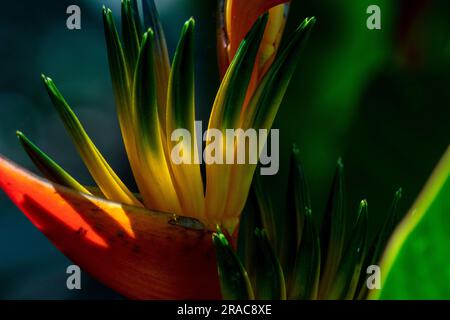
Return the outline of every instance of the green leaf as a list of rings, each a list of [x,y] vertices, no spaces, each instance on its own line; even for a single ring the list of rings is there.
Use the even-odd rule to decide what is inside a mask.
[[[377,234],[375,239],[369,249],[364,262],[362,271],[360,276],[358,288],[356,298],[360,300],[365,299],[367,295],[368,291],[367,284],[366,286],[367,276],[366,271],[369,266],[374,265],[378,265],[382,254],[391,235],[398,222],[398,205],[402,195],[402,189],[399,189],[395,194],[394,199],[392,203],[386,219],[384,224]]]
[[[190,147],[182,151],[190,156],[191,164],[175,164],[170,161],[174,184],[184,214],[190,216],[195,216],[204,221],[205,219],[203,184],[198,157],[199,157],[198,148],[203,146],[197,146],[196,128],[195,125],[195,109],[194,46],[194,38],[195,20],[192,18],[184,24],[176,51],[172,67],[169,83],[166,116],[166,133],[167,137],[171,137],[172,132],[178,129],[187,130],[191,136],[191,141],[183,141]],[[179,142],[171,139],[167,142],[169,151],[174,149]],[[187,184],[191,187],[186,188]]]
[[[238,49],[235,56],[232,61],[222,82],[211,114],[210,123],[210,128],[219,129],[235,128],[239,127],[239,121],[251,76],[255,65],[256,56],[258,52],[268,19],[268,13],[258,19],[248,33]]]
[[[134,142],[132,117],[131,102],[131,92],[132,88],[131,83],[131,79],[132,75],[129,74],[128,69],[123,50],[116,28],[111,10],[103,7],[103,18],[105,37],[107,46],[109,65],[116,104],[119,121],[126,149],[128,154],[132,151],[132,146]]]
[[[80,122],[59,91],[51,79],[42,75],[42,79],[49,95],[65,126],[77,148],[80,155],[93,178],[104,194],[106,198],[118,202],[138,206],[142,206],[130,190],[126,187],[106,161],[89,137]]]
[[[255,256],[256,269],[255,270],[255,297],[259,300],[286,300],[286,290],[283,272],[280,264],[270,243],[264,230],[256,229],[255,234],[256,239]]]
[[[291,153],[289,177],[287,196],[287,205],[286,212],[284,216],[284,221],[280,225],[283,229],[278,231],[283,240],[280,241],[281,248],[279,250],[280,260],[285,271],[286,275],[290,275],[295,262],[295,257],[291,252],[296,252],[300,244],[305,216],[311,205],[309,190],[300,159],[300,152],[296,145],[293,146]]]
[[[86,188],[77,181],[53,160],[46,154],[40,149],[21,132],[17,130],[16,134],[21,144],[28,155],[32,161],[36,166],[44,175],[47,179],[53,182],[83,193],[92,194]]]
[[[302,237],[300,245],[297,251],[295,263],[293,271],[289,281],[290,286],[289,295],[289,299],[317,299],[320,271],[320,240],[312,218],[311,210],[307,208],[305,211]]]
[[[242,42],[227,71],[222,81],[215,100],[208,125],[209,133],[213,130],[221,130],[224,137],[227,129],[242,129],[240,125],[240,117],[244,107],[244,101],[255,64],[257,54],[267,23],[268,15],[264,14],[256,21]],[[244,206],[252,183],[253,172],[244,177],[246,182],[239,173],[235,173],[239,169],[246,171],[247,165],[235,165],[227,160],[228,164],[222,165],[211,164],[206,166],[206,210],[211,219],[220,221],[231,233],[236,226]],[[234,139],[222,140],[222,150],[235,149],[237,145],[245,145],[245,133],[239,135]],[[207,148],[213,137],[211,133],[206,137],[207,143]],[[225,156],[226,152],[221,152],[220,156],[226,161]],[[244,190],[238,191],[242,185]]]
[[[360,205],[358,216],[357,220],[353,228],[350,241],[346,248],[334,280],[331,286],[330,292],[326,297],[330,299],[345,299],[349,300],[354,298],[355,293],[360,276],[363,263],[367,249],[368,223],[368,204],[364,199]]]
[[[153,32],[150,30],[143,35],[142,45],[137,63],[133,91],[134,118],[133,122],[136,126],[136,132],[139,132],[140,137],[136,140],[136,144],[140,153],[145,153],[145,149],[149,148],[152,152],[157,153],[162,147],[160,135],[157,104],[156,93],[156,82],[153,58]]]
[[[184,24],[175,54],[169,83],[168,106],[168,114],[167,121],[173,123],[172,127],[177,128],[186,128],[191,132],[195,132],[194,122],[195,120],[195,100],[194,71],[194,36],[195,20],[192,18]],[[173,131],[168,129],[168,133]]]
[[[158,112],[163,135],[163,139],[165,142],[166,124],[166,108],[167,90],[170,73],[170,61],[165,36],[154,1],[155,0],[142,0],[145,29],[153,29],[155,41],[154,52],[154,61],[156,68],[157,87],[158,105]]]
[[[321,277],[319,289],[319,298],[326,297],[331,286],[340,263],[344,247],[346,226],[344,198],[343,173],[344,167],[341,159],[339,159],[337,165],[332,187],[328,200],[323,220],[321,233],[322,253],[321,264],[322,262],[321,273]]]
[[[222,298],[226,300],[254,300],[254,294],[247,273],[239,259],[223,233],[219,229],[218,232],[213,234],[213,242],[215,249],[222,294]]]
[[[229,82],[224,101],[223,118],[223,122],[221,127],[226,129],[239,127],[240,117],[249,85],[255,65],[256,57],[258,53],[268,20],[268,15],[267,13],[259,18],[245,38],[241,43],[237,53],[236,54],[237,58],[233,60],[229,68],[230,78],[226,77]]]
[[[140,35],[138,31],[138,25],[140,20],[136,21],[136,16],[135,11],[131,0],[122,0],[121,5],[122,29],[122,33],[124,46],[124,50],[128,69],[128,74],[130,78],[130,82],[132,82],[134,78],[134,72],[139,54],[140,46]],[[133,2],[136,4],[136,1]]]
[[[283,99],[293,74],[299,61],[300,55],[309,37],[310,32],[316,21],[314,17],[305,19],[301,25],[295,31],[285,47],[279,53],[270,69],[264,77],[262,81],[250,102],[248,109],[249,111],[245,118],[243,123],[244,128],[266,129],[270,129]]]
[[[154,37],[151,29],[143,35],[140,53],[136,68],[133,92],[133,118],[135,137],[136,159],[132,164],[134,171],[138,173],[136,180],[146,205],[155,210],[180,213],[180,209],[177,195],[173,186],[172,177],[168,163],[165,156],[165,150],[167,146],[163,144],[161,129],[159,122],[157,103],[155,68],[153,56]]]
[[[449,284],[450,280],[450,188],[450,146],[406,216],[397,228],[390,240],[382,259],[381,265],[382,289],[371,291],[369,298],[394,299],[450,299]]]
[[[122,45],[120,41],[111,10],[107,9],[103,6],[103,19],[105,36],[108,54],[109,66],[119,122],[123,140],[127,155],[137,184],[147,205],[153,199],[149,199],[149,195],[147,181],[141,174],[140,161],[138,153],[136,149],[136,137],[140,136],[136,129],[135,118],[136,116],[132,99],[133,86],[132,85],[133,80],[132,78],[133,74],[130,74]]]

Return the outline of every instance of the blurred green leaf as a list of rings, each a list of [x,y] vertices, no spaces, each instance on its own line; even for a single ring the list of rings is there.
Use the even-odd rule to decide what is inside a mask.
[[[194,56],[194,34],[195,22],[192,18],[184,24],[173,62],[171,74],[169,82],[169,87],[167,111],[167,124],[169,127],[168,132],[172,132],[171,128],[184,128],[191,132],[195,132],[194,124],[195,118],[195,101]]]
[[[280,264],[270,243],[264,230],[255,229],[256,242],[255,253],[255,262],[257,267],[255,271],[255,298],[259,300],[282,300],[286,299],[286,289],[284,275]]]
[[[336,171],[323,220],[321,233],[322,255],[321,261],[322,265],[321,270],[321,277],[319,289],[319,298],[323,298],[327,296],[328,292],[332,285],[338,268],[341,261],[345,243],[346,222],[345,211],[344,198],[343,173],[344,167],[341,159],[339,159],[337,165]]]
[[[218,232],[213,235],[213,242],[215,249],[222,294],[222,298],[226,300],[254,300],[254,294],[247,273],[236,254],[223,233],[219,229]]]
[[[328,299],[345,299],[350,300],[354,297],[363,263],[367,249],[368,223],[368,203],[364,200],[362,200],[360,206],[357,220],[353,228],[350,241],[346,248],[329,293],[327,296]]]
[[[381,290],[375,290],[370,293],[370,298],[393,299],[450,299],[449,285],[450,281],[450,191],[450,148],[449,148],[440,162],[409,212],[391,238],[382,260],[381,264],[382,286]]]
[[[374,265],[378,265],[382,254],[391,235],[398,222],[398,205],[402,195],[402,189],[399,189],[395,194],[394,199],[391,205],[388,215],[384,224],[377,234],[375,239],[369,249],[365,259],[359,281],[358,287],[355,298],[360,300],[366,298],[368,290],[366,283],[367,279],[366,271],[368,266]]]
[[[254,233],[257,228],[262,229],[261,217],[260,215],[257,198],[253,190],[249,193],[249,197],[247,201],[246,206],[241,217],[238,234],[237,253],[245,268],[252,283],[254,283],[254,271],[256,266],[254,261],[255,251],[255,238]]]
[[[301,243],[297,252],[294,269],[292,275],[289,279],[290,290],[289,293],[289,299],[317,299],[320,271],[320,241],[312,216],[310,208],[306,208],[305,212]]]
[[[267,235],[274,248],[278,249],[280,245],[279,244],[278,236],[276,228],[275,215],[276,214],[273,205],[271,197],[267,197],[267,190],[263,187],[263,182],[260,175],[255,174],[253,178],[253,184],[250,193],[253,193],[254,197],[257,202],[257,206],[262,227],[267,233]]]
[[[287,206],[283,223],[282,224],[283,229],[278,231],[283,240],[280,240],[281,247],[279,251],[280,256],[280,260],[288,277],[291,273],[295,262],[295,256],[291,253],[297,252],[302,236],[304,222],[307,211],[311,210],[311,204],[309,190],[300,159],[300,152],[297,146],[293,145],[291,153],[290,168],[287,195]]]

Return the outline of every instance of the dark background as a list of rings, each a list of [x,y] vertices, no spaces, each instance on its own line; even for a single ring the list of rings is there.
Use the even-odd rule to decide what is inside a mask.
[[[274,126],[280,129],[282,158],[280,174],[266,179],[272,197],[276,197],[282,209],[286,185],[288,156],[292,142],[298,143],[312,193],[314,210],[319,218],[324,208],[337,157],[343,157],[346,170],[349,215],[355,215],[359,199],[368,198],[371,228],[375,231],[385,217],[394,192],[399,186],[403,187],[402,213],[408,209],[450,141],[450,2],[443,0],[293,0],[287,34],[306,16],[316,16],[318,20]],[[121,142],[115,111],[102,28],[101,4],[109,5],[118,18],[121,1],[55,0],[3,2],[0,21],[0,153],[28,168],[34,170],[14,135],[15,130],[20,129],[83,183],[89,184],[91,180],[56,114],[40,81],[40,74],[44,73],[53,78],[106,158],[128,184],[133,183]],[[11,203],[4,194],[0,192],[0,299],[30,299],[121,298],[83,273],[82,290],[74,292],[66,289],[66,267],[71,264]],[[193,15],[197,21],[197,117],[206,121],[219,83],[215,46],[216,3],[212,0],[156,0],[168,40],[169,48],[173,52],[183,22]],[[66,8],[72,4],[80,5],[82,12],[82,31],[69,31],[66,27]],[[372,4],[380,5],[382,12],[382,30],[367,30],[366,25],[366,8]]]

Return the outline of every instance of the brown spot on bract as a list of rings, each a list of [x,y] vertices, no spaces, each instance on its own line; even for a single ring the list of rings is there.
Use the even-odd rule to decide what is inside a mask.
[[[126,236],[125,235],[123,231],[119,230],[116,232],[116,236],[122,239]]]
[[[139,253],[141,249],[140,246],[136,245],[134,245],[132,249],[133,253]]]
[[[86,236],[87,234],[87,230],[81,227],[76,231],[76,234],[79,236]]]

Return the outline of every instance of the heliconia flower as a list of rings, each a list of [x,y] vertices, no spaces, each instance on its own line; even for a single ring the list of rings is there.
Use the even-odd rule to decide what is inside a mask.
[[[262,0],[250,1],[228,0],[220,0],[218,11],[219,17],[218,21],[217,40],[219,71],[223,79],[231,62],[234,58],[241,44],[251,27],[261,14],[268,12],[269,17],[259,49],[255,61],[250,81],[246,90],[246,94],[242,109],[245,110],[262,79],[274,61],[279,48],[286,22],[289,9],[290,0]]]
[[[228,0],[221,0],[219,3],[219,17],[220,15],[218,30],[218,54],[220,71],[223,77],[230,63],[234,57],[243,39],[259,16],[265,12],[269,11],[269,20],[263,38],[255,71],[259,76],[263,75],[272,62],[278,50],[285,25],[289,6],[289,0],[260,0],[250,1]]]
[[[136,0],[122,0],[122,40],[118,34],[112,12],[103,7],[103,18],[109,63],[119,122],[126,152],[140,193],[134,193],[124,184],[95,145],[51,78],[42,75],[43,84],[95,183],[95,187],[84,186],[19,131],[17,135],[25,150],[47,181],[37,177],[4,158],[0,158],[0,187],[40,230],[66,255],[95,277],[118,292],[129,298],[202,299],[221,298],[221,293],[216,261],[217,247],[212,240],[216,226],[222,226],[229,235],[235,232],[249,192],[256,164],[240,165],[206,164],[206,195],[199,164],[176,164],[170,159],[174,144],[170,135],[177,129],[185,129],[192,134],[192,142],[183,141],[181,152],[193,159],[198,155],[195,132],[194,69],[194,19],[188,20],[183,27],[177,49],[171,66],[164,35],[153,0],[142,0],[144,19],[142,24]],[[242,9],[250,14],[243,30],[237,26],[233,13],[240,10],[230,1],[231,24],[228,34],[232,40],[228,64],[210,116],[209,128],[224,131],[229,128],[270,129],[292,76],[301,51],[315,22],[314,18],[305,19],[286,44],[276,55],[284,19],[278,8],[263,14],[281,1],[249,1]],[[255,69],[259,80],[254,82]]]

